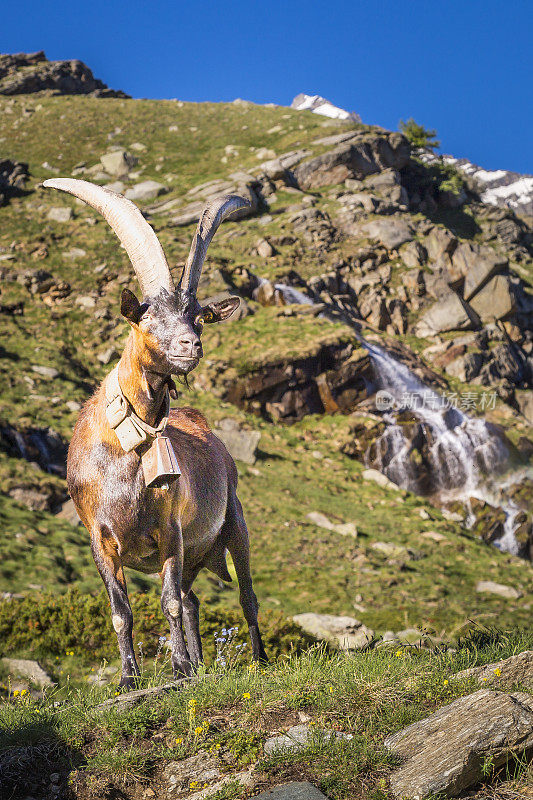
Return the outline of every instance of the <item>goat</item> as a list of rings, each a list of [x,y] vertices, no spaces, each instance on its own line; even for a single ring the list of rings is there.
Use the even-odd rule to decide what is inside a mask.
[[[203,354],[200,338],[203,325],[227,319],[239,306],[239,298],[233,297],[201,307],[195,295],[209,242],[225,217],[249,204],[245,199],[232,194],[210,202],[203,211],[178,285],[174,287],[165,255],[154,231],[133,203],[114,192],[81,180],[62,178],[46,180],[43,185],[73,194],[103,214],[127,252],[142,290],[142,302],[126,287],[121,294],[121,311],[131,328],[121,359],[80,411],[69,448],[67,464],[67,485],[80,518],[90,534],[92,555],[107,591],[122,663],[121,687],[133,688],[139,675],[132,639],[133,620],[123,567],[127,566],[148,574],[159,571],[162,583],[161,608],[170,626],[172,667],[175,677],[192,675],[203,658],[199,626],[199,601],[191,588],[200,569],[206,567],[225,581],[231,581],[226,562],[226,551],[232,555],[238,580],[241,605],[249,628],[253,660],[267,661],[257,621],[258,606],[250,574],[248,533],[237,491],[237,468],[222,442],[212,433],[202,413],[189,407],[169,410],[169,388],[173,389],[172,375],[185,376],[197,366]]]

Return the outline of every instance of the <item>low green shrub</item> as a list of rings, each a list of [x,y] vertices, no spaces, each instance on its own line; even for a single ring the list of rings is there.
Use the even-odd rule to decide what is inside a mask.
[[[118,655],[116,637],[112,627],[108,598],[103,591],[96,595],[84,594],[74,587],[61,595],[43,594],[0,601],[0,657],[22,652],[36,657],[53,655],[63,656],[68,651],[92,661],[105,658],[109,660]],[[168,626],[160,608],[160,598],[155,594],[133,594],[130,599],[134,618],[134,633],[136,642],[147,656],[154,656],[160,644],[160,638],[168,635]],[[201,629],[206,663],[211,663],[216,653],[215,637],[229,638],[221,632],[237,628],[232,637],[233,648],[247,641],[247,626],[240,612],[207,604],[200,609]],[[267,651],[272,658],[291,651],[300,652],[314,642],[279,612],[266,611],[261,614],[261,628]]]

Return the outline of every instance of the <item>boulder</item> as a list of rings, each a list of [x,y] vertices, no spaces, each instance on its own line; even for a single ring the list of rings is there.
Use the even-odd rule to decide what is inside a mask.
[[[306,516],[309,521],[315,525],[324,529],[338,533],[342,535],[347,535],[356,538],[358,534],[356,526],[353,522],[343,523],[334,523],[326,516],[318,512],[309,512]]]
[[[411,226],[401,218],[393,217],[374,220],[365,224],[361,229],[372,239],[376,239],[389,250],[396,250],[404,243],[410,241],[413,237],[413,230]]]
[[[0,54],[0,95],[24,95],[37,92],[46,91],[55,95],[92,95],[96,97],[112,97],[129,98],[123,91],[109,89],[102,81],[95,79],[89,67],[79,60],[49,61],[43,51],[32,53]]]
[[[369,481],[375,482],[382,487],[397,490],[399,490],[400,487],[387,478],[387,476],[375,469],[370,468],[363,470],[362,475],[363,479]]]
[[[483,322],[490,322],[496,319],[503,319],[509,316],[515,309],[515,300],[510,281],[507,275],[496,275],[474,296],[470,302],[471,308],[476,312]]]
[[[507,259],[498,255],[492,248],[478,246],[480,245],[465,242],[458,245],[452,256],[452,262],[455,270],[465,277],[463,295],[467,301],[482,288],[495,273],[507,266]]]
[[[17,502],[35,511],[50,511],[53,505],[53,494],[48,491],[30,487],[16,487],[9,490],[8,494]]]
[[[404,264],[411,268],[415,268],[424,264],[427,258],[427,251],[420,242],[414,240],[410,241],[402,247],[399,254]]]
[[[67,206],[62,207],[54,207],[49,210],[47,214],[47,219],[57,222],[64,223],[69,221],[73,219],[73,213],[71,208]]]
[[[462,355],[449,363],[445,369],[447,373],[463,382],[468,382],[478,375],[484,362],[484,358],[482,354],[478,352],[473,352]]]
[[[501,584],[491,581],[479,581],[476,586],[476,592],[483,593],[494,594],[504,598],[513,600],[518,599],[522,596],[522,592],[513,587]]]
[[[514,755],[518,756],[533,746],[533,696],[519,692],[508,694],[487,690],[480,690],[448,704],[422,721],[415,723],[385,739],[384,746],[403,761],[402,766],[390,776],[390,785],[395,797],[423,797],[440,793],[453,798],[482,779],[484,765],[489,758],[493,768],[497,768]]]
[[[431,336],[437,333],[455,330],[461,330],[478,327],[478,321],[465,302],[455,292],[449,292],[443,299],[435,303],[424,313],[415,326],[415,333],[419,336]]]
[[[52,367],[37,365],[32,365],[31,369],[35,373],[39,375],[46,380],[53,380],[60,376],[60,372],[56,368]]]
[[[533,392],[530,390],[515,391],[515,398],[521,414],[523,415],[530,425],[533,425]]]
[[[424,241],[425,248],[431,261],[435,261],[445,254],[451,254],[457,245],[457,240],[449,230],[439,227],[434,227]]]
[[[528,650],[491,664],[469,668],[461,671],[453,676],[454,680],[463,680],[474,678],[481,684],[493,684],[499,687],[525,686],[533,688],[533,650]]]
[[[127,176],[127,175],[131,168],[137,164],[138,159],[126,151],[122,150],[117,150],[105,154],[100,157],[101,164],[106,173],[118,178]]]
[[[343,142],[333,149],[300,164],[294,169],[294,176],[299,186],[306,189],[343,182],[348,178],[360,178],[390,167],[400,170],[406,165],[410,157],[410,144],[400,133],[380,134],[370,134],[360,133],[347,141]]]
[[[255,247],[259,256],[266,258],[272,257],[275,253],[275,249],[267,239],[261,238],[256,243]]]
[[[4,668],[8,671],[9,675],[26,678],[32,683],[36,685],[40,688],[47,688],[55,685],[51,678],[42,668],[37,661],[24,659],[6,658],[2,658],[1,662]]]
[[[169,191],[167,187],[162,184],[152,180],[146,180],[135,185],[125,192],[125,197],[130,200],[135,202],[153,199]]]
[[[214,432],[217,436],[225,445],[232,458],[250,465],[254,464],[256,460],[256,450],[261,437],[260,432],[241,429],[236,421],[230,417],[220,420]]]
[[[311,612],[294,615],[293,619],[305,632],[318,639],[329,642],[334,646],[346,651],[360,649],[369,643],[374,636],[374,632],[355,618],[348,616],[337,616],[326,614],[319,614]]]

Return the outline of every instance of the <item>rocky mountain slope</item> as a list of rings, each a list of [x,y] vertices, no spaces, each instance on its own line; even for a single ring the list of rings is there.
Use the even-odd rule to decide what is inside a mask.
[[[0,97],[1,180],[0,237],[0,465],[2,540],[0,544],[0,657],[38,659],[58,686],[44,701],[29,677],[16,684],[13,664],[1,662],[6,736],[0,743],[0,774],[28,797],[179,797],[237,797],[293,782],[296,792],[320,791],[331,799],[368,795],[391,798],[393,754],[416,739],[416,729],[385,744],[387,738],[447,707],[464,718],[479,687],[474,674],[455,685],[449,676],[463,668],[492,664],[532,646],[521,634],[531,623],[531,520],[533,273],[531,228],[514,211],[488,205],[452,165],[423,163],[400,133],[302,111],[245,103],[207,104],[39,95]],[[269,671],[212,669],[202,684],[121,710],[114,706],[117,665],[112,628],[85,534],[68,504],[64,476],[66,447],[81,404],[117,360],[128,332],[118,312],[121,289],[136,288],[133,272],[110,229],[98,215],[72,198],[42,189],[42,180],[55,174],[85,178],[125,194],[138,204],[157,232],[176,276],[186,259],[196,220],[207,198],[229,190],[246,194],[252,205],[247,217],[224,224],[213,242],[201,285],[201,298],[232,293],[242,297],[238,317],[221,326],[205,326],[205,358],[177,402],[198,406],[237,457],[240,491],[252,536],[253,569],[271,654],[284,657]],[[166,631],[154,580],[129,574],[138,645],[145,655],[145,685],[167,682]],[[209,663],[232,627],[233,659],[244,633],[236,589],[204,574],[198,584]],[[488,748],[477,726],[472,759],[486,766],[468,780],[494,779],[503,794],[517,790],[497,768],[501,754]],[[512,736],[512,698],[496,692],[502,703],[480,696],[478,713],[500,718]],[[362,653],[293,656],[318,638],[331,648],[364,648]],[[479,481],[460,494],[463,477],[450,453],[466,459]],[[304,745],[278,754],[266,741],[286,735]],[[531,691],[523,673],[512,675],[505,692]],[[530,784],[526,766],[517,770],[520,792]],[[519,735],[508,747],[521,759]],[[315,727],[340,737],[312,736]],[[517,550],[500,547],[509,534]],[[439,397],[449,401],[443,410],[433,406]],[[94,707],[110,700],[103,717]]]
[[[78,60],[60,61],[49,61],[42,50],[34,53],[0,54],[0,94],[9,95],[22,95],[46,91],[53,94],[71,95],[75,94],[92,95],[98,97],[128,97],[124,92],[110,89],[101,81],[94,78],[91,70],[82,62]]]
[[[503,169],[487,170],[474,164],[466,158],[458,158],[448,154],[438,155],[429,150],[420,154],[423,161],[428,164],[449,164],[464,174],[469,180],[470,185],[480,196],[482,202],[504,208],[510,208],[518,214],[533,217],[533,176],[528,174],[522,174]],[[362,122],[359,115],[336,106],[326,99],[317,95],[298,94],[294,99],[290,107],[300,110],[311,110],[315,113],[338,119],[350,119],[357,122]]]
[[[220,431],[228,418],[261,434],[257,466],[242,466],[242,488],[256,538],[258,580],[267,605],[298,614],[307,595],[306,577],[325,557],[331,568],[324,577],[324,594],[315,598],[316,612],[347,613],[353,604],[366,609],[363,622],[378,631],[402,628],[399,596],[412,626],[433,619],[443,628],[457,624],[463,612],[446,602],[449,554],[421,535],[430,532],[447,537],[459,558],[465,531],[416,494],[400,494],[360,478],[365,465],[379,466],[371,446],[384,432],[380,414],[369,395],[375,382],[375,365],[358,338],[360,332],[389,348],[422,378],[450,394],[463,409],[506,428],[510,452],[527,469],[532,338],[530,231],[515,214],[480,203],[455,172],[412,160],[408,143],[400,134],[284,109],[267,109],[240,102],[224,106],[224,134],[218,129],[219,106],[111,99],[103,106],[94,98],[27,98],[2,98],[1,136],[13,162],[27,160],[30,176],[24,196],[12,197],[2,210],[1,251],[4,392],[1,401],[5,521],[12,563],[28,558],[27,542],[34,540],[31,559],[41,574],[28,580],[13,566],[4,578],[7,591],[89,577],[80,556],[84,534],[72,529],[69,561],[57,557],[52,573],[45,567],[46,535],[56,525],[51,515],[66,497],[60,451],[54,449],[57,436],[64,449],[81,403],[118,357],[126,332],[117,315],[119,293],[133,278],[110,233],[92,211],[67,198],[43,191],[39,182],[53,174],[75,175],[107,185],[137,200],[157,230],[176,270],[186,257],[194,223],[205,200],[220,191],[237,190],[252,199],[251,217],[225,226],[218,236],[201,286],[204,296],[231,291],[242,296],[241,318],[205,335],[206,359],[195,374],[190,401],[203,407]],[[527,616],[527,600],[510,604],[475,590],[480,575],[498,584],[518,583],[524,592],[523,564],[478,543],[475,533],[498,540],[507,517],[485,500],[475,501],[476,528],[467,536],[470,610],[497,607],[500,620]],[[528,553],[531,525],[527,510],[528,484],[516,483],[520,549]],[[432,570],[441,571],[443,597],[407,590],[409,582],[432,583]],[[261,555],[275,537],[281,585]],[[407,425],[414,461],[430,445],[417,444],[422,425]],[[353,522],[359,537],[349,542],[350,562],[345,559],[347,542],[334,526]],[[334,529],[320,528],[305,517],[310,510],[326,514]],[[390,538],[401,555],[385,557],[373,545]],[[392,581],[387,603],[371,601],[384,580]],[[331,492],[339,499],[332,520],[329,499]],[[220,590],[206,581],[207,593],[220,599]],[[471,514],[451,506],[452,520]],[[412,564],[398,580],[397,562]],[[281,508],[277,499],[293,486]],[[54,136],[61,116],[62,140]],[[411,550],[430,559],[418,563]]]

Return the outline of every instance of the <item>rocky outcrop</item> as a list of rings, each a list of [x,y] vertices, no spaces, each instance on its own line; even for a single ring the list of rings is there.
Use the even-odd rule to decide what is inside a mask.
[[[458,796],[465,789],[482,779],[484,762],[489,758],[492,766],[497,768],[514,755],[519,756],[533,746],[533,696],[523,693],[506,694],[488,690],[481,690],[443,707],[427,718],[410,726],[386,739],[384,745],[403,761],[402,766],[390,776],[390,784],[394,795],[401,798],[416,797],[420,798],[442,792],[451,797]]]
[[[25,184],[29,177],[28,164],[20,162],[12,161],[7,159],[5,160],[0,160],[0,206],[6,204],[10,197],[23,194],[25,189]]]
[[[467,680],[473,678],[480,684],[493,686],[497,688],[518,686],[523,687],[533,687],[533,651],[529,650],[517,654],[507,659],[481,666],[469,668],[458,672],[453,676],[454,680]]]
[[[342,182],[349,178],[362,178],[390,167],[400,169],[406,165],[410,157],[410,147],[408,141],[399,133],[368,134],[355,132],[351,139],[342,143],[335,148],[300,164],[294,169],[294,176],[299,186],[306,189]]]
[[[44,91],[61,95],[92,95],[98,97],[129,97],[123,92],[110,89],[100,80],[95,79],[90,69],[82,62],[78,60],[60,61],[48,61],[43,51],[30,54],[22,53],[0,55],[0,94],[9,95],[29,94]]]
[[[357,619],[349,616],[336,616],[328,614],[321,614],[306,612],[294,616],[293,620],[307,633],[317,639],[325,641],[342,650],[348,651],[360,649],[368,645],[373,640],[374,632]]]
[[[281,359],[267,363],[239,376],[232,376],[230,371],[215,380],[222,383],[221,396],[248,411],[254,412],[276,421],[293,422],[310,413],[330,413],[350,410],[368,394],[366,387],[372,375],[369,355],[363,350],[349,343],[319,346],[315,354],[295,359]],[[207,371],[202,375],[202,382],[207,389],[206,379],[210,382]]]

